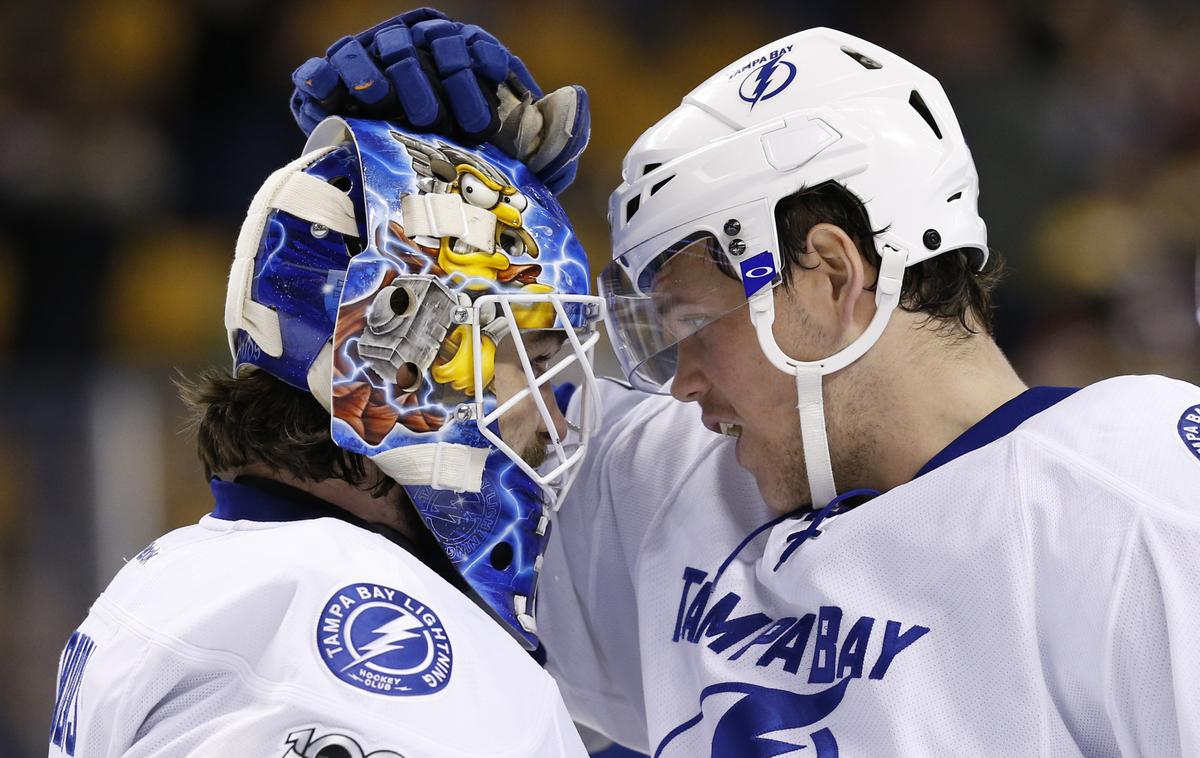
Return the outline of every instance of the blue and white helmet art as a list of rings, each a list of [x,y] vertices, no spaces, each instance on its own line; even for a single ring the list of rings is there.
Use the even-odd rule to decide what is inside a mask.
[[[302,157],[272,174],[254,198],[239,237],[224,317],[237,372],[260,369],[314,395],[331,413],[331,438],[342,448],[366,456],[405,489],[420,516],[481,604],[530,650],[537,646],[534,612],[536,581],[549,531],[549,513],[558,507],[578,470],[599,405],[591,359],[604,302],[589,293],[589,263],[561,206],[525,166],[490,147],[468,148],[431,135],[414,134],[381,121],[330,118],[314,131]],[[579,383],[579,426],[557,429],[547,388],[569,368]],[[534,456],[503,439],[501,427],[535,407],[542,432]],[[517,356],[503,367],[518,381],[497,394],[497,347]],[[533,356],[527,346],[533,338],[554,344],[553,357]]]

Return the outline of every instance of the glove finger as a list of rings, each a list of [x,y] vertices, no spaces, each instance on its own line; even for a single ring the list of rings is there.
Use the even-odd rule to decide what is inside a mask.
[[[444,110],[438,94],[430,83],[431,79],[436,76],[431,62],[426,70],[417,57],[410,57],[399,61],[387,68],[386,75],[410,123],[417,129],[431,131],[444,119]]]
[[[335,94],[340,84],[340,80],[337,72],[326,60],[319,58],[311,58],[292,72],[292,82],[299,92],[313,99],[322,101],[329,98]]]
[[[481,27],[471,24],[464,24],[460,33],[470,49],[476,73],[498,84],[507,77],[509,61],[512,55],[500,41]]]
[[[380,31],[376,36],[369,50],[373,51],[380,64],[386,68],[402,59],[414,57],[416,53],[411,32],[406,26],[392,26]]]
[[[471,67],[471,57],[464,39],[460,36],[454,35],[430,39],[429,49],[438,71],[445,78]]]
[[[469,45],[470,55],[473,63],[472,67],[476,74],[496,84],[504,81],[508,74],[508,64],[511,57],[505,49],[497,44],[483,40],[479,40]]]
[[[345,45],[357,38],[354,36],[343,36],[329,46],[326,51],[326,59],[333,55]]]
[[[491,136],[499,126],[496,103],[486,98],[486,91],[471,68],[472,57],[462,36],[455,34],[438,37],[426,36],[430,41],[429,49],[442,81],[448,104],[460,130],[467,139],[474,141],[484,140]]]
[[[289,103],[289,107],[295,121],[305,135],[309,134],[324,117],[322,109],[298,91],[294,91]]]
[[[368,48],[381,31],[395,27],[405,28],[429,20],[449,18],[434,8],[424,7],[402,13],[379,23],[353,36],[364,46]]]
[[[423,22],[410,26],[414,43],[418,47],[429,49],[433,40],[455,36],[459,36],[460,25],[455,22],[445,19],[436,19]]]
[[[485,142],[499,129],[498,104],[495,94],[481,88],[479,81],[470,68],[459,71],[443,79],[442,84],[447,94],[447,100],[455,120],[466,139],[473,142]]]
[[[362,104],[370,106],[380,103],[389,93],[389,81],[371,59],[369,55],[358,40],[351,39],[329,57],[329,63],[337,72],[351,97]]]
[[[440,11],[430,7],[424,7],[405,12],[396,17],[401,22],[409,27],[431,20],[450,20],[449,17]]]
[[[493,35],[478,25],[472,24],[463,24],[460,33],[468,43],[469,45],[479,41],[487,42],[498,46],[507,51],[504,45]]]

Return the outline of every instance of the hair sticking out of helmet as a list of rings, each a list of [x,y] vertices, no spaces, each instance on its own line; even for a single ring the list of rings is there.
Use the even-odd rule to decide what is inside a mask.
[[[255,199],[240,238],[227,302],[226,321],[238,370],[261,369],[314,394],[331,414],[331,437],[340,448],[369,457],[385,473],[403,486],[421,517],[482,604],[528,648],[537,644],[533,615],[537,572],[547,536],[548,512],[560,504],[579,466],[599,404],[590,360],[604,303],[588,291],[588,262],[561,207],[525,166],[490,148],[474,149],[373,121],[329,119],[314,131],[305,156],[273,175]],[[570,368],[581,379],[579,424],[568,429],[551,397],[551,382]]]
[[[678,338],[658,319],[658,310],[636,304],[653,296],[637,286],[648,267],[663,268],[663,254],[691,235],[709,235],[743,281],[749,313],[764,354],[777,369],[795,376],[805,458],[814,508],[836,497],[825,429],[821,379],[860,358],[880,337],[899,301],[905,268],[950,250],[976,250],[981,267],[987,256],[986,228],[977,211],[978,182],[974,165],[949,101],[938,81],[898,56],[865,41],[830,29],[809,29],[768,44],[725,67],[686,96],[681,105],[642,135],[624,159],[623,181],[610,198],[609,214],[615,257],[601,279],[601,292],[609,305],[609,329],[617,356],[632,382],[664,388],[661,373],[650,381],[643,367],[670,365]],[[819,361],[799,361],[784,353],[774,337],[774,289],[786,267],[774,209],[783,197],[828,182],[837,182],[863,201],[869,224],[878,233],[879,270],[874,317],[860,337],[840,351]]]

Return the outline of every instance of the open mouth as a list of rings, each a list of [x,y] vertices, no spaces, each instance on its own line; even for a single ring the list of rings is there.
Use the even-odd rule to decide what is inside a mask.
[[[471,245],[458,237],[449,237],[448,239],[450,248],[452,252],[463,254],[482,252],[482,250]]]
[[[737,424],[727,423],[723,422],[718,425],[720,434],[734,438],[740,438],[742,433],[742,426]]]
[[[498,231],[496,244],[499,251],[504,253],[509,257],[521,257],[528,254],[528,247],[524,238],[515,230],[511,228],[504,228]]]

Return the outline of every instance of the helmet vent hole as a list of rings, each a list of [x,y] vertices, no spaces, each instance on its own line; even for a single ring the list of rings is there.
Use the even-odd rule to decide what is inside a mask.
[[[499,542],[492,550],[490,556],[490,562],[493,568],[499,571],[503,571],[511,565],[514,555],[512,546],[507,542]]]
[[[926,122],[939,140],[942,139],[942,134],[939,128],[926,104],[917,91],[913,90],[910,96],[909,103]]]
[[[637,212],[640,206],[640,195],[632,198],[626,203],[626,222],[628,223]]]
[[[644,176],[662,165],[661,162],[656,162],[652,163],[644,164],[642,171],[642,175]]]
[[[343,176],[338,176],[328,180],[328,183],[338,189],[344,192],[350,192],[352,188],[352,183],[349,177]]]
[[[961,199],[962,195],[962,191],[959,191],[947,198],[947,203],[957,200]]]
[[[867,69],[873,70],[883,68],[881,64],[869,57],[846,47],[842,47],[841,51]]]
[[[671,175],[660,181],[652,186],[650,190],[650,195],[652,196],[657,193],[660,189],[673,179],[675,178],[675,175]]]

